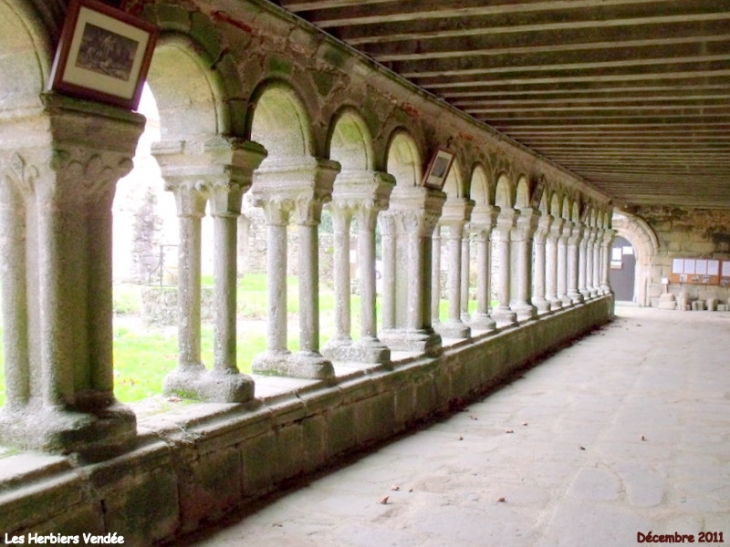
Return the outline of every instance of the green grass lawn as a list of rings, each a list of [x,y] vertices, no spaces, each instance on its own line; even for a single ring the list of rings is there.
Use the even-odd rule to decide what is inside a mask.
[[[145,325],[140,317],[141,305],[141,287],[133,285],[116,285],[114,289],[114,360],[115,394],[120,401],[127,402],[137,401],[162,392],[162,383],[165,375],[177,366],[178,351],[177,344],[177,329],[173,327],[153,327]],[[266,349],[267,286],[265,274],[247,274],[240,279],[238,287],[238,308],[239,322],[237,353],[238,368],[242,371],[249,374],[254,357]],[[320,286],[320,349],[335,332],[335,298],[333,290]],[[289,315],[288,346],[290,350],[297,351],[299,347],[299,337],[296,316],[299,310],[298,291],[298,278],[288,277],[287,310]],[[211,369],[213,363],[213,326],[204,323],[201,334],[201,350],[203,363]],[[351,298],[352,322],[351,332],[354,338],[359,337],[359,297],[354,294]],[[3,354],[0,350],[0,406],[5,402],[4,366],[2,366]],[[448,303],[442,299],[440,308],[442,321],[448,316]],[[203,285],[213,284],[211,278],[203,277]],[[470,302],[472,309],[476,303]]]

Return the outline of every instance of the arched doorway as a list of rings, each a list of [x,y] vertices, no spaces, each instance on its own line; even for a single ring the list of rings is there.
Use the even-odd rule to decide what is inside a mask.
[[[635,301],[635,297],[634,290],[635,286],[636,260],[634,248],[628,240],[622,237],[618,236],[613,241],[609,274],[610,283],[617,301]]]

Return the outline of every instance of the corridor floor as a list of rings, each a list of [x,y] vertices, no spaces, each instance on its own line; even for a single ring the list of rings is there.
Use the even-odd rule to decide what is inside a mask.
[[[516,380],[459,413],[387,445],[270,502],[251,515],[229,519],[224,529],[209,531],[187,544],[199,546],[293,547],[298,546],[337,547],[462,547],[633,546],[647,543],[645,534],[660,544],[689,533],[697,544],[721,545],[730,541],[730,312],[676,312],[617,305],[617,320],[541,363]]]

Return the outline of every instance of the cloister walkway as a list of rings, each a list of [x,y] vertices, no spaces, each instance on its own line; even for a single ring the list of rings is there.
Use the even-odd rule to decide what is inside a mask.
[[[266,504],[251,516],[230,518],[225,528],[189,540],[189,544],[204,547],[235,545],[257,546],[377,547],[467,547],[630,546],[640,544],[640,534],[692,534],[697,544],[702,532],[718,532],[703,538],[717,546],[730,541],[730,312],[675,312],[618,305],[616,321],[550,358],[515,381],[451,417],[387,445]]]

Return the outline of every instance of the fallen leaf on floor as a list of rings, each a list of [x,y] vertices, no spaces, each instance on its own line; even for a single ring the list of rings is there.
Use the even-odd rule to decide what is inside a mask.
[[[407,491],[410,493],[411,493],[415,490],[412,488]]]
[[[379,503],[384,505],[388,503],[389,497],[390,496],[384,496],[379,502]]]
[[[390,488],[391,491],[399,491],[400,489],[400,487],[396,485],[392,485]]]
[[[498,502],[506,502],[506,498],[504,497],[500,497],[498,500]]]
[[[641,435],[641,441],[645,441],[647,440],[645,436],[643,435]]]
[[[170,402],[180,402],[183,400],[179,397],[175,396],[171,396],[166,399]]]
[[[512,434],[510,433],[514,433],[514,430],[510,429],[506,430],[505,429],[505,433]]]
[[[460,435],[458,439],[460,441],[462,441],[464,439],[463,436]]]
[[[522,425],[524,426],[528,426],[528,423],[527,422],[523,422]]]
[[[580,446],[580,450],[586,450],[586,448],[582,446]]]
[[[473,420],[478,420],[478,417],[471,415],[470,414],[470,419]]]

